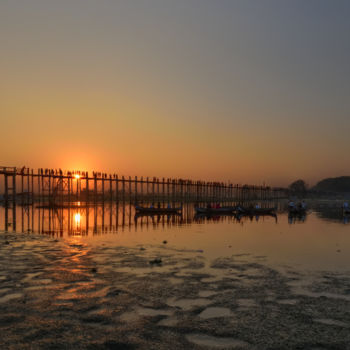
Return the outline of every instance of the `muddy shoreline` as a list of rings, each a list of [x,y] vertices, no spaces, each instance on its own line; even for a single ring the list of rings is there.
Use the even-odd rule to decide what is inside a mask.
[[[161,242],[157,245],[126,247],[103,245],[91,245],[28,234],[0,233],[0,349],[265,349],[350,349],[350,273],[319,272],[311,273],[297,271],[290,267],[280,269],[269,267],[263,258],[239,254],[208,261],[200,251],[179,250]],[[149,263],[157,259],[158,263]]]

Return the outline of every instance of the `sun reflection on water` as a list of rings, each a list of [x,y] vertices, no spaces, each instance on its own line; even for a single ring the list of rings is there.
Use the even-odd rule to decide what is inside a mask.
[[[76,213],[74,216],[74,220],[77,228],[80,226],[81,220],[81,215],[80,213]]]

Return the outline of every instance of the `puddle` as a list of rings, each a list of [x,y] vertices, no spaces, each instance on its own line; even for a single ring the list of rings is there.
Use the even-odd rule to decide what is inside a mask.
[[[172,277],[167,280],[172,284],[182,284],[183,282],[183,280],[178,278],[176,278]]]
[[[102,307],[101,307],[99,308],[98,308],[91,310],[88,312],[86,313],[89,315],[102,315],[107,314],[108,310],[106,308]]]
[[[239,307],[244,308],[248,308],[255,307],[256,305],[255,301],[252,299],[244,298],[240,298],[242,299],[237,299],[237,304],[238,302]]]
[[[4,294],[10,291],[12,289],[10,288],[2,288],[4,289],[0,289],[0,294]]]
[[[227,308],[219,307],[209,307],[202,311],[199,315],[199,317],[205,319],[223,317],[227,317],[232,316],[231,310]]]
[[[212,296],[218,293],[217,291],[203,290],[201,291],[199,291],[198,295],[201,297],[205,298],[208,297]]]
[[[131,322],[135,321],[140,317],[135,313],[137,312],[127,312],[123,313],[120,317],[120,320],[127,322]]]
[[[25,287],[24,289],[28,291],[33,291],[42,289],[47,288],[47,286],[41,285],[39,286],[35,286]]]
[[[213,348],[245,348],[249,349],[249,344],[246,342],[233,338],[225,338],[212,336],[201,334],[188,334],[187,336],[186,334],[186,339],[190,342],[200,346],[203,346]]]
[[[168,316],[172,315],[173,312],[170,310],[158,309],[144,308],[140,307],[135,310],[137,313],[138,314],[142,316],[158,316],[163,315]]]
[[[217,282],[222,280],[223,279],[222,276],[214,276],[212,277],[203,278],[202,277],[201,282],[206,283]]]
[[[346,327],[346,328],[350,326],[346,323],[339,321],[331,319],[314,319],[314,322],[321,323],[327,325],[333,326]]]
[[[170,306],[175,307],[179,307],[184,310],[189,310],[197,306],[205,306],[210,304],[212,302],[209,300],[204,298],[190,299],[180,299],[176,300],[175,298],[169,298],[166,303]]]
[[[168,317],[170,318],[166,318],[158,322],[158,325],[161,326],[173,327],[177,325],[178,321],[178,319],[176,318]]]
[[[61,292],[61,294],[60,294],[56,297],[57,301],[61,300],[61,301],[78,300],[80,299],[80,295],[75,291],[71,290],[69,291]]]
[[[296,305],[298,302],[298,300],[294,299],[280,299],[282,300],[277,300],[278,305],[279,304],[286,305]]]
[[[23,282],[27,282],[33,279],[33,278],[42,274],[42,272],[38,272],[34,273],[27,273],[25,278],[21,281]]]
[[[298,281],[293,281],[288,283],[289,286],[292,287],[292,291],[294,294],[306,296],[316,298],[320,297],[324,297],[332,299],[340,299],[348,301],[350,301],[350,296],[341,294],[325,292],[314,292],[307,290],[307,287],[312,284],[312,280],[310,283],[310,281],[296,280]]]
[[[127,312],[123,313],[120,317],[120,319],[127,322],[131,322],[136,320],[141,316],[152,316],[150,317],[159,316],[170,316],[174,313],[171,310],[157,309],[139,307],[134,310],[135,311]]]
[[[97,290],[89,291],[88,293],[90,298],[91,297],[105,297],[108,293],[110,289],[110,287],[104,287],[104,288]],[[84,286],[85,288],[87,287],[91,287],[87,285],[86,287]]]
[[[52,282],[52,280],[50,279],[39,279],[35,281],[42,284],[51,284]]]
[[[0,303],[2,303],[15,299],[20,298],[24,295],[21,293],[12,293],[14,294],[9,294],[4,296],[0,298]]]

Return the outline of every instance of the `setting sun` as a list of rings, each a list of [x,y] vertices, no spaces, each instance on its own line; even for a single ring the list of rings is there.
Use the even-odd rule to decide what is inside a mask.
[[[80,179],[80,175],[79,174],[75,174],[74,177],[76,179]]]

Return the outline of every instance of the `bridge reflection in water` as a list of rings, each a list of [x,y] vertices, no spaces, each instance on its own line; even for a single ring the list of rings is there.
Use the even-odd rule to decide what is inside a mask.
[[[127,229],[136,231],[137,229],[145,227],[172,226],[190,225],[193,221],[202,223],[208,220],[213,221],[227,221],[242,222],[241,218],[238,218],[233,215],[214,216],[210,217],[195,215],[194,203],[187,203],[183,205],[182,213],[178,215],[136,215],[134,204],[128,203],[85,204],[87,203],[74,202],[66,206],[51,208],[47,206],[30,205],[28,206],[16,206],[15,211],[11,208],[4,207],[0,207],[0,230],[5,231],[11,231],[21,233],[35,233],[52,235],[57,236],[72,235],[85,236],[90,234],[95,235],[119,232],[117,231]],[[266,206],[281,206],[281,203],[265,203]],[[181,203],[171,203],[175,207],[181,206]]]

